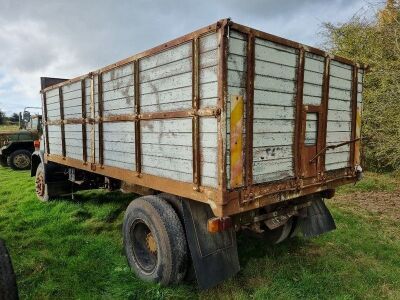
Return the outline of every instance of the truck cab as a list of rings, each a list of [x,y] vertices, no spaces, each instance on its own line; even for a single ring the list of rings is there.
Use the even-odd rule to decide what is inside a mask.
[[[20,113],[20,127],[18,131],[3,132],[0,141],[0,164],[4,167],[9,167],[15,170],[20,170],[29,169],[31,164],[31,155],[34,151],[34,141],[39,139],[39,138],[42,133],[42,117],[40,113],[33,113],[34,110],[41,110],[41,108],[33,107],[26,107],[22,113]]]

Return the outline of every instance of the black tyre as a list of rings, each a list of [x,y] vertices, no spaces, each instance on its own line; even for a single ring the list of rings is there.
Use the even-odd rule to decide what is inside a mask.
[[[172,207],[164,200],[156,196],[143,196],[131,202],[127,209],[124,217],[123,228],[124,246],[126,255],[131,269],[142,279],[148,281],[157,282],[166,285],[180,282],[185,276],[188,262],[187,245],[183,227],[177,215]]]
[[[8,167],[7,160],[7,158],[1,157],[0,158],[0,166],[3,167]]]
[[[49,200],[48,187],[46,183],[45,182],[44,171],[44,167],[43,163],[40,163],[37,168],[36,172],[35,181],[35,191],[38,198],[40,200],[45,202]]]
[[[11,300],[18,299],[18,294],[17,290],[16,279],[13,269],[10,257],[4,242],[0,239],[0,300]]]
[[[289,237],[293,230],[294,222],[292,217],[283,225],[277,228],[270,230],[265,224],[263,235],[263,237],[268,243],[273,244],[278,244],[284,241]]]
[[[16,150],[7,157],[7,162],[8,166],[12,168],[14,170],[25,170],[30,168],[31,164],[31,152],[27,150]]]

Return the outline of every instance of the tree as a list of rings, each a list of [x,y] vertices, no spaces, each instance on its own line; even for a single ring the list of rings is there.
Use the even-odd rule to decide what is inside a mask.
[[[12,122],[19,122],[19,114],[17,113],[13,113],[11,117],[8,119]]]
[[[344,24],[334,24],[328,23],[324,24],[324,32],[326,39],[326,48],[335,54],[368,64],[369,69],[365,76],[363,98],[363,125],[362,129],[365,163],[368,168],[381,171],[391,171],[400,169],[400,6],[399,1],[389,0],[384,8],[379,10],[373,17],[355,16]]]
[[[5,118],[5,113],[0,110],[0,125],[4,124],[5,122],[6,116]]]

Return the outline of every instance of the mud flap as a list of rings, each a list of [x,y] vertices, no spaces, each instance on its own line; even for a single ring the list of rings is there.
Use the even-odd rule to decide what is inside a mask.
[[[233,229],[218,233],[209,233],[207,229],[207,219],[214,217],[210,207],[207,205],[193,201],[182,201],[183,215],[187,240],[189,247],[198,285],[200,289],[206,289],[214,286],[230,277],[234,276],[240,269],[239,261],[238,257],[236,239],[236,234]]]
[[[298,217],[296,227],[293,232],[292,236],[301,235],[305,237],[314,237],[335,229],[336,227],[334,220],[330,212],[321,197],[313,197],[311,206],[305,208],[305,213],[301,216]]]

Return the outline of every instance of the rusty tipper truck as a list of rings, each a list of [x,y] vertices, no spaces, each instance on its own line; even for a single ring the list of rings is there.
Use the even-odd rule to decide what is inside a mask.
[[[332,217],[324,203],[324,198],[332,197],[337,186],[355,182],[361,174],[360,159],[360,123],[364,67],[344,58],[235,23],[226,19],[151,49],[82,76],[55,84],[50,78],[42,78],[42,96],[45,139],[43,149],[33,155],[32,176],[36,175],[36,192],[40,199],[47,200],[67,191],[103,187],[111,189],[128,188],[143,196],[132,201],[126,210],[123,226],[124,247],[130,267],[141,278],[165,284],[181,282],[190,273],[194,274],[201,288],[208,288],[236,273],[239,267],[235,232],[241,229],[263,236],[271,242],[280,242],[293,235],[314,236],[336,228]]]

